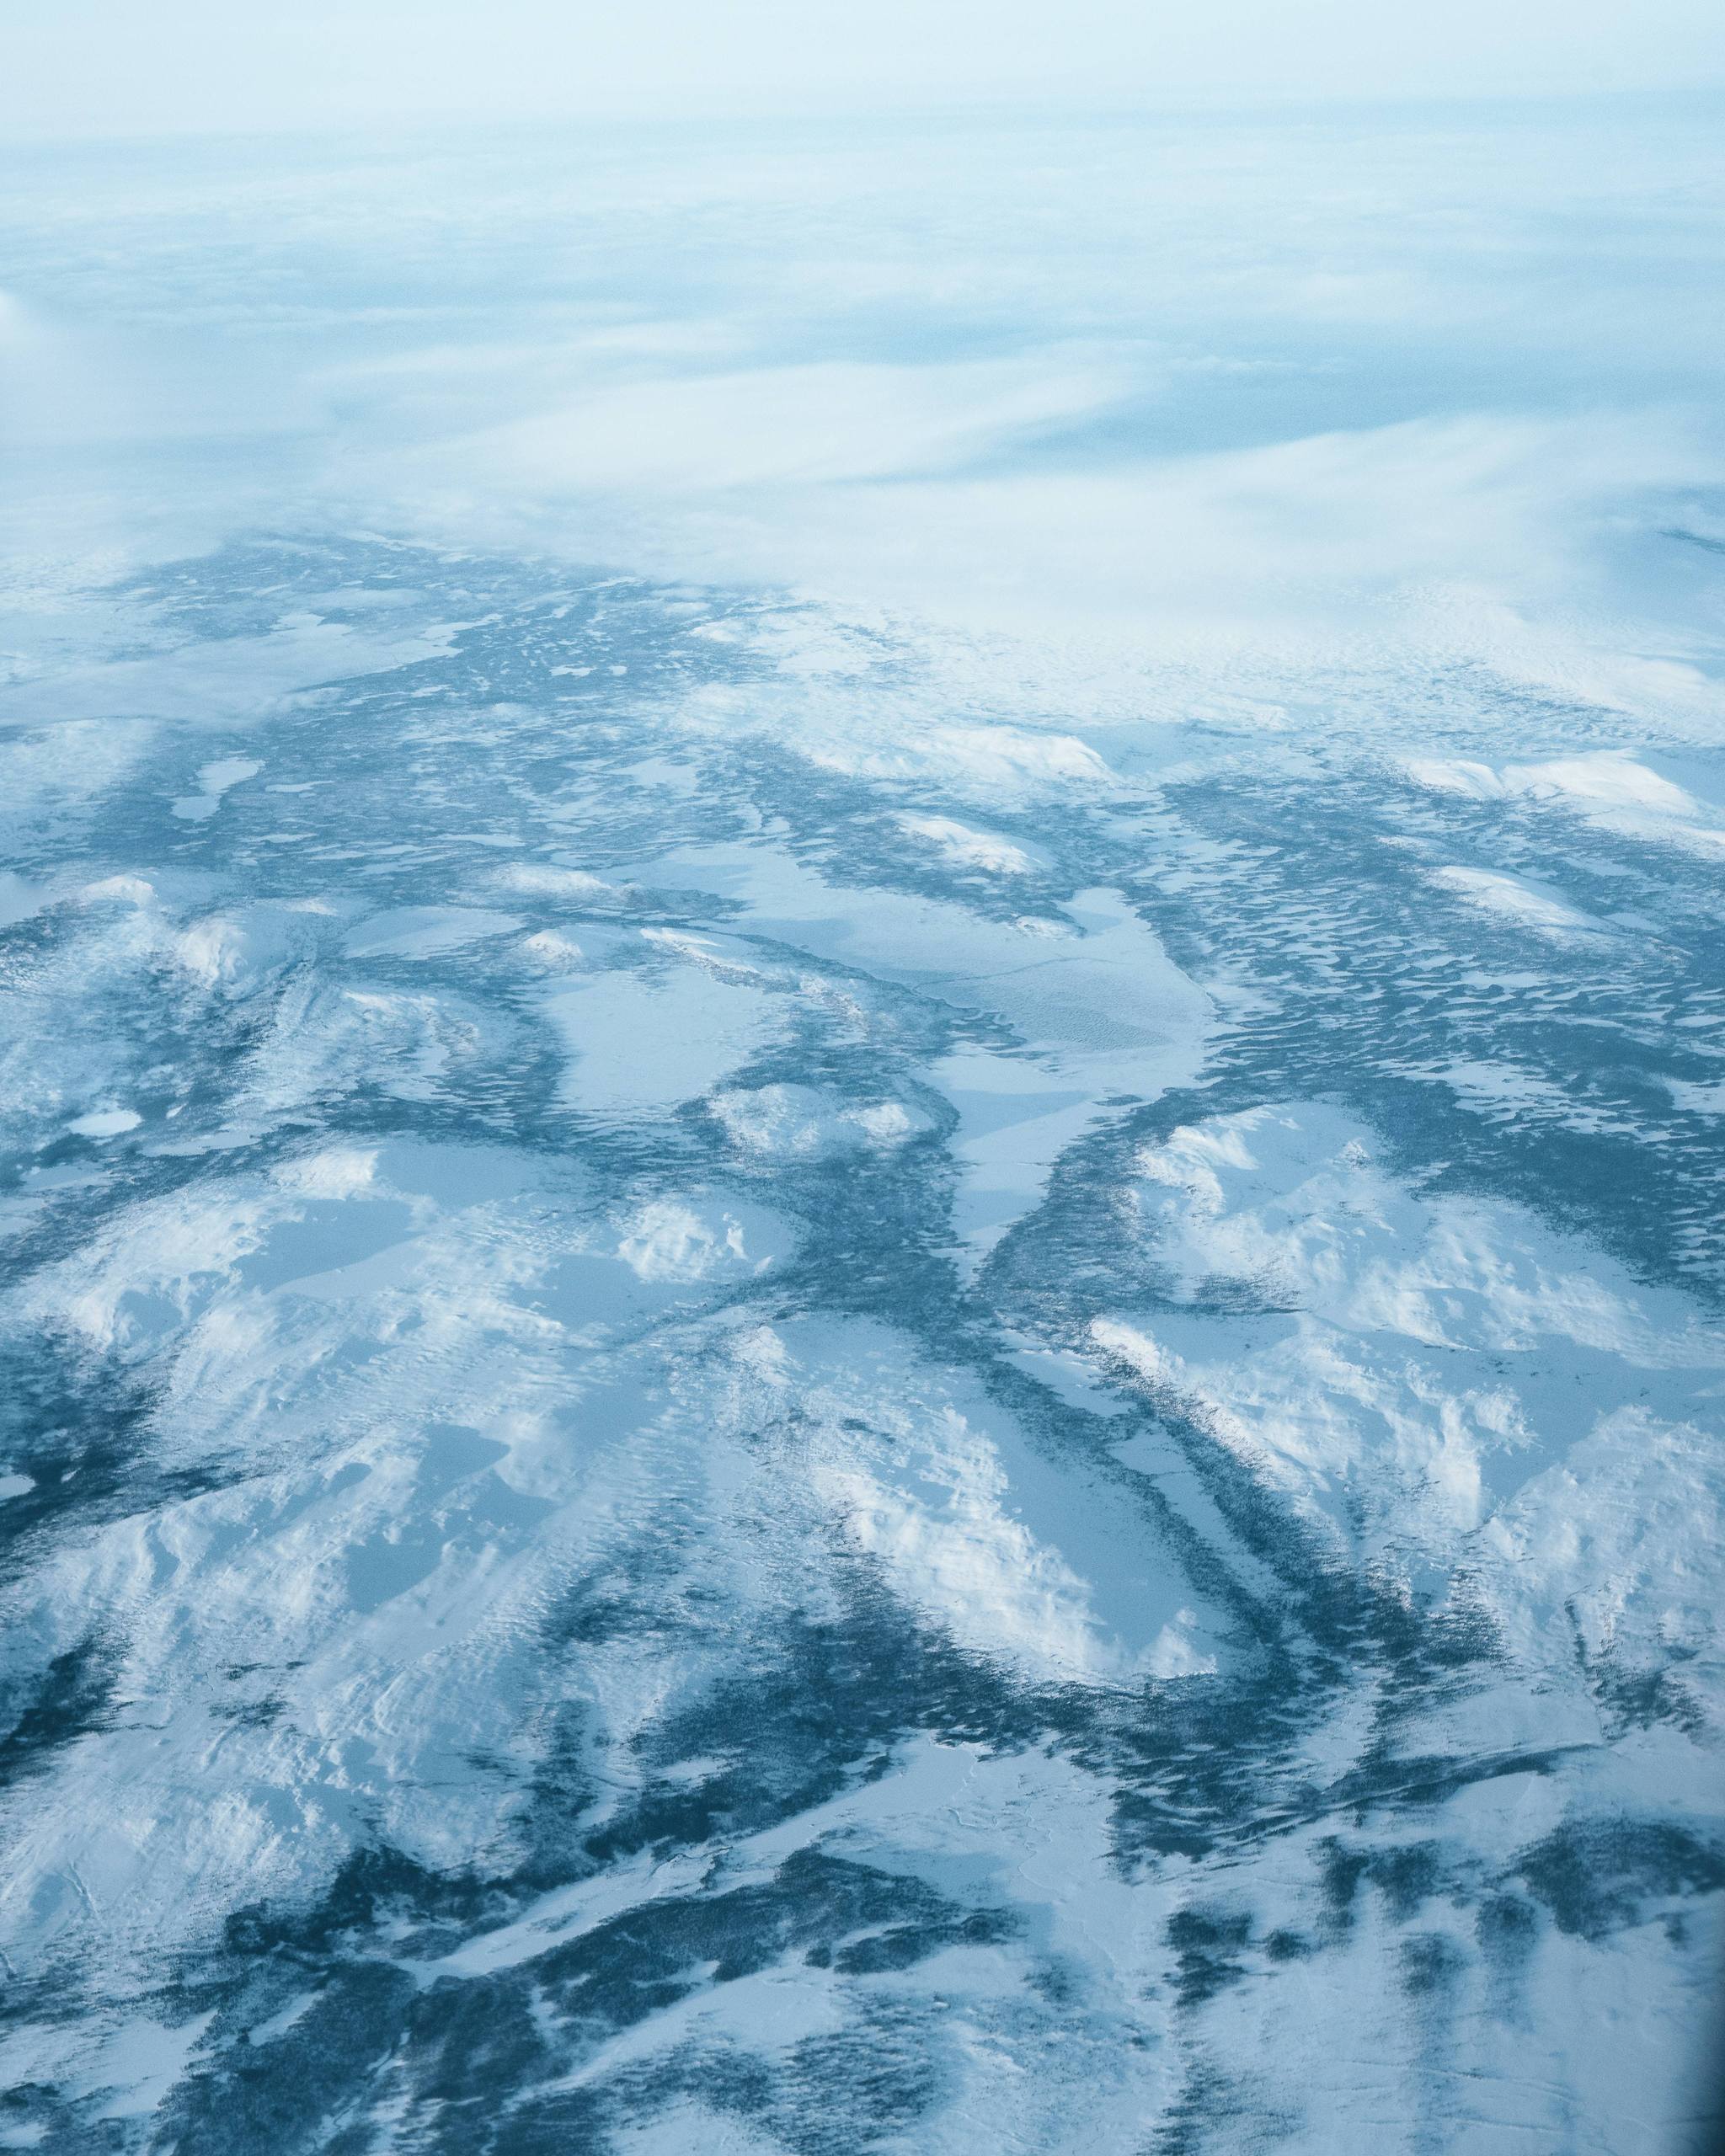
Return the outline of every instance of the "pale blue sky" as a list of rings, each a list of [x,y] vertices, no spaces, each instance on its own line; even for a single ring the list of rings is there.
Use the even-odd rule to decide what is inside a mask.
[[[812,6],[793,0],[303,0],[298,6],[239,7],[223,0],[56,0],[0,30],[0,127],[44,135],[155,134],[450,118],[485,120],[591,114],[940,104],[1034,93],[1123,102],[1545,93],[1616,88],[1669,88],[1725,81],[1725,10],[1709,0],[1179,0],[1178,6],[1151,0],[833,0]]]

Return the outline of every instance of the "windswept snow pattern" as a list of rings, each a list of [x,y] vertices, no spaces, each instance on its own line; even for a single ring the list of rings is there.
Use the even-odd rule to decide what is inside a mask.
[[[0,2148],[245,2156],[394,2150],[581,2156],[1672,2151],[1706,2147],[1725,1870],[1724,729],[1699,671],[1648,702],[1394,645],[1196,665],[1015,695],[1005,647],[753,578],[681,578],[305,520],[42,595],[0,715],[3,1412]]]

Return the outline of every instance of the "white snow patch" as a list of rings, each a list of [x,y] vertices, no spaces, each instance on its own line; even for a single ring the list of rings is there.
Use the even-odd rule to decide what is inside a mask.
[[[898,819],[900,826],[908,835],[927,841],[946,859],[958,867],[978,869],[994,874],[1027,875],[1035,872],[1036,864],[1022,847],[997,835],[979,830],[946,817],[904,814]]]
[[[724,1090],[709,1097],[709,1107],[740,1151],[775,1160],[812,1159],[830,1154],[869,1149],[889,1151],[928,1128],[927,1118],[893,1100],[852,1107],[839,1097],[809,1086],[775,1084],[758,1088]]]
[[[137,1128],[143,1119],[136,1111],[125,1107],[115,1107],[92,1112],[71,1121],[66,1126],[68,1130],[80,1135],[94,1139],[104,1139],[122,1134]]]
[[[727,1262],[760,1271],[772,1262],[770,1255],[754,1261],[746,1247],[745,1224],[730,1213],[723,1213],[717,1221],[676,1200],[660,1200],[644,1208],[618,1245],[617,1256],[644,1281],[701,1279]]]
[[[1678,845],[1713,857],[1725,843],[1725,825],[1708,806],[1622,750],[1602,750],[1582,755],[1494,767],[1473,760],[1405,759],[1402,767],[1412,780],[1429,790],[1483,800],[1530,799],[1568,810],[1619,835],[1648,842]]]
[[[617,897],[617,887],[587,872],[548,863],[516,863],[498,872],[490,880],[495,888],[532,896],[565,900],[579,905]]]
[[[181,820],[205,820],[215,814],[227,791],[254,776],[263,767],[260,762],[243,757],[214,760],[202,766],[199,773],[200,792],[174,801],[172,813]]]
[[[1597,926],[1579,912],[1519,879],[1508,874],[1453,865],[1433,871],[1430,881],[1481,910],[1539,932],[1560,935],[1599,932]]]

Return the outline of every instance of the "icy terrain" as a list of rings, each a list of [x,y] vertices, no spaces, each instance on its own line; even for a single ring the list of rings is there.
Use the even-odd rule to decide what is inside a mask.
[[[36,159],[12,211],[9,675],[0,695],[0,1231],[4,1231],[0,2148],[232,2156],[399,2151],[613,2156],[1699,2151],[1709,2144],[1724,1872],[1725,701],[1717,690],[1725,459],[1696,410],[1713,345],[1695,292],[1721,269],[1715,118],[1674,113],[1446,123],[751,140]]]

